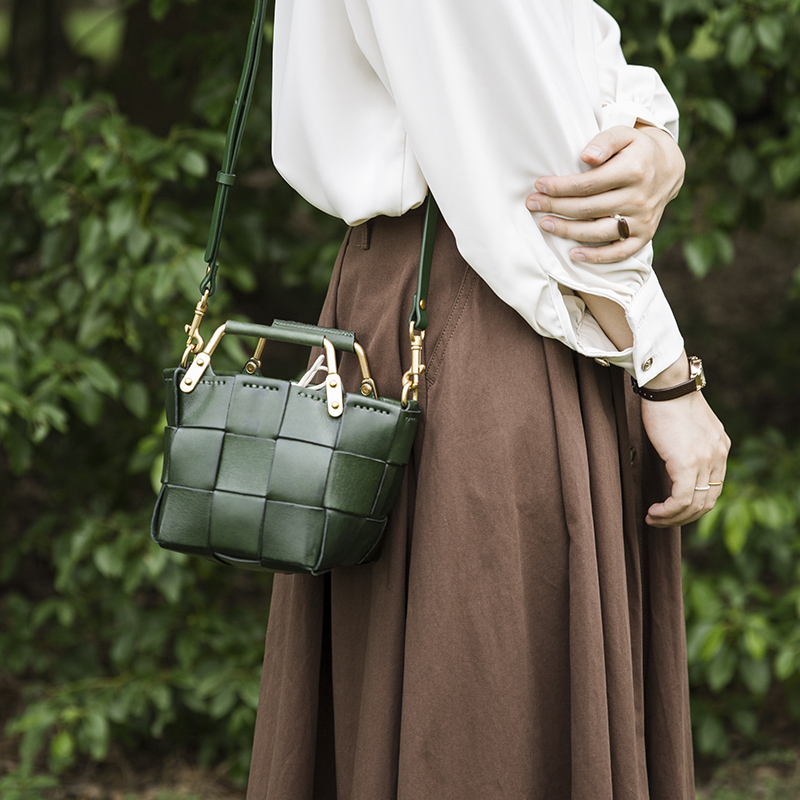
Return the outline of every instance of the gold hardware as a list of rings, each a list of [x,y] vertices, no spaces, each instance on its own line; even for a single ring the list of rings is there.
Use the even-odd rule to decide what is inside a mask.
[[[426,300],[422,299],[419,303],[419,306],[421,310],[425,310],[427,306]]]
[[[266,338],[259,338],[256,348],[252,357],[247,362],[244,368],[247,374],[253,375],[261,369],[261,357],[262,357],[266,342]]]
[[[209,290],[206,290],[196,306],[192,323],[184,328],[187,335],[186,347],[183,355],[181,359],[181,366],[186,366],[190,354],[199,354],[204,348],[204,341],[199,332],[200,325],[208,306]]]
[[[323,342],[326,358],[328,374],[326,378],[326,391],[328,410],[331,417],[338,417],[342,415],[343,411],[343,396],[341,382],[336,370],[336,352],[334,346],[327,338],[323,338]]]
[[[360,388],[360,392],[364,397],[374,396],[377,400],[378,396],[376,385],[371,375],[365,350],[359,343],[354,342],[354,349],[359,361],[360,368],[362,373],[362,382]]]
[[[422,353],[425,330],[417,332],[412,321],[409,327],[409,333],[411,346],[412,364],[410,368],[403,376],[403,384],[401,402],[403,407],[407,407],[409,400],[409,393],[414,401],[418,401],[419,386],[419,381],[420,377],[425,370],[425,366],[422,362]]]
[[[211,362],[211,356],[221,340],[225,333],[225,324],[218,327],[205,347],[202,352],[196,355],[184,376],[179,387],[183,392],[188,393],[192,391],[197,383],[203,375]]]

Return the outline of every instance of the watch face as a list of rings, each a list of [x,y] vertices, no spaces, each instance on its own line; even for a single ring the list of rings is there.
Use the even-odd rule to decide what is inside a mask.
[[[702,361],[699,357],[693,356],[689,358],[690,366],[690,378],[694,380],[698,388],[704,388],[706,385],[706,380]]]

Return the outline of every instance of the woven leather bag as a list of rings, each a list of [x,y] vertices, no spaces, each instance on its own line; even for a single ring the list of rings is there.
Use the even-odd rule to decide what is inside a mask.
[[[252,93],[265,18],[266,0],[256,0],[245,65],[229,128],[206,256],[207,266],[181,364],[163,372],[167,422],[161,489],[152,518],[151,536],[161,547],[248,568],[320,574],[333,568],[367,563],[378,557],[388,515],[399,491],[420,416],[417,399],[426,316],[425,309],[437,215],[436,205],[429,195],[417,285],[409,325],[412,365],[403,377],[402,400],[379,397],[365,354],[352,332],[278,320],[266,326],[228,320],[205,342],[198,331],[216,283],[218,251],[228,193],[234,181],[233,169]],[[261,360],[266,341],[289,342],[323,349],[327,373],[324,386],[312,387],[261,375]],[[256,350],[239,374],[218,374],[210,366],[213,352],[225,334],[257,338]],[[357,354],[363,379],[355,392],[345,392],[337,368],[337,351]]]

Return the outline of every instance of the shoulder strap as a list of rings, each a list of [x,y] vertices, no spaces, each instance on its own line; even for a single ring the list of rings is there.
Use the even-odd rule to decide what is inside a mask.
[[[218,184],[207,246],[204,258],[207,264],[207,273],[200,285],[200,295],[209,297],[214,294],[219,266],[218,255],[229,194],[235,180],[234,170],[252,98],[263,39],[263,33],[267,10],[268,0],[256,0],[250,29],[245,60],[227,132],[222,167],[215,178]],[[438,208],[429,191],[421,249],[418,279],[410,320],[416,330],[423,331],[428,325],[427,298]]]

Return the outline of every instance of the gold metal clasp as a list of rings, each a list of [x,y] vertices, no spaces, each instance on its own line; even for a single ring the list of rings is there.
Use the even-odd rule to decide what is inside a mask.
[[[203,351],[204,347],[204,341],[199,332],[199,328],[208,306],[209,290],[206,290],[196,306],[192,323],[184,328],[187,335],[186,347],[181,360],[181,366],[186,366],[190,354],[197,354]]]
[[[362,377],[361,385],[359,390],[362,396],[367,397],[371,396],[377,399],[378,395],[375,382],[371,375],[365,350],[359,343],[354,342],[354,349],[359,361]]]
[[[223,324],[217,328],[208,343],[200,353],[196,355],[186,372],[180,384],[180,389],[187,394],[193,390],[207,369],[211,362],[211,356],[224,335],[226,326]]]
[[[412,321],[409,326],[409,332],[411,347],[412,363],[410,369],[403,375],[403,384],[401,402],[403,407],[407,407],[409,400],[409,394],[414,401],[418,401],[419,385],[420,377],[425,370],[425,366],[422,362],[422,353],[425,331],[417,331]]]
[[[266,342],[266,338],[260,338],[257,343],[253,356],[246,362],[244,369],[247,374],[254,375],[260,371],[262,363],[261,361]]]

